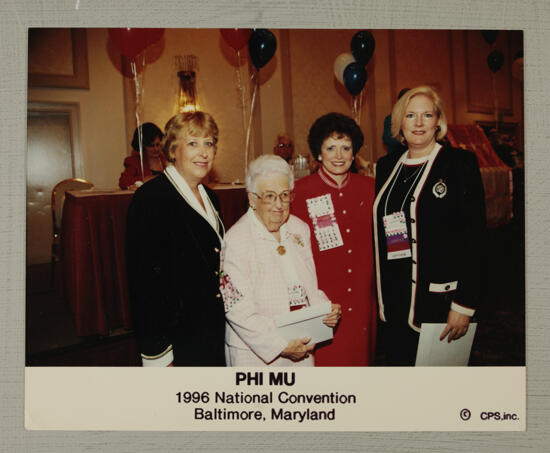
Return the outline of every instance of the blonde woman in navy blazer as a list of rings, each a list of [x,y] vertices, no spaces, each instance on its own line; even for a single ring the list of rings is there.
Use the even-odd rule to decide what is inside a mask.
[[[225,326],[224,307],[219,288],[220,253],[223,243],[224,228],[218,214],[219,208],[215,194],[200,182],[212,168],[218,137],[218,129],[211,115],[201,112],[178,114],[167,123],[163,150],[170,164],[162,174],[144,184],[135,193],[127,216],[127,256],[129,285],[143,366],[225,366],[224,346]]]
[[[423,322],[447,323],[440,336],[440,341],[452,341],[461,337],[467,332],[470,320],[481,304],[485,256],[483,248],[485,229],[484,192],[477,160],[473,153],[439,144],[446,134],[447,122],[440,97],[431,87],[421,86],[408,91],[395,105],[392,114],[392,134],[407,146],[407,151],[382,157],[376,167],[376,197],[373,209],[378,302],[384,335],[385,352],[388,365],[414,365],[420,329]],[[405,240],[395,242],[395,234],[388,243],[384,221],[394,221],[400,211],[406,226]]]

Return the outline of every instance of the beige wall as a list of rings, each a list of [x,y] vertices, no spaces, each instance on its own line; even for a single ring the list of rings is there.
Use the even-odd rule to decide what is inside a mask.
[[[88,57],[89,67],[89,89],[33,88],[28,91],[28,101],[79,103],[80,112],[81,152],[83,172],[75,176],[83,177],[93,182],[97,187],[110,188],[117,186],[119,176],[122,170],[122,161],[127,152],[127,145],[124,128],[125,118],[124,113],[122,77],[112,64],[107,53],[108,34],[106,29],[87,29],[87,38]]]
[[[520,123],[520,132],[523,119],[523,98],[522,83],[512,78],[510,72],[510,64],[515,53],[522,48],[521,37],[517,32],[501,32],[494,48],[484,42],[479,31],[409,30],[372,30],[376,43],[375,53],[367,68],[368,77],[364,92],[364,100],[361,118],[361,128],[365,136],[365,145],[361,152],[362,156],[371,161],[386,153],[382,143],[383,120],[390,112],[400,89],[425,84],[436,86],[445,102],[449,123],[472,124],[476,121],[494,121],[491,73],[486,64],[487,55],[493,48],[503,51],[506,61],[501,70],[496,73],[495,78],[500,108],[509,103],[510,111],[499,117],[499,121]],[[349,93],[333,77],[333,61],[341,52],[349,52],[349,43],[356,30],[290,30],[290,57],[291,61],[294,122],[296,148],[299,152],[307,148],[306,136],[310,126],[317,117],[331,110],[351,114]],[[485,113],[473,111],[468,103],[468,83],[471,91],[483,96],[482,102],[488,106]],[[502,98],[510,98],[508,103]]]
[[[143,76],[144,96],[142,122],[152,121],[163,129],[167,121],[176,113],[176,97],[179,85],[175,63],[175,56],[194,55],[198,57],[198,69],[196,73],[196,89],[201,110],[211,113],[214,117],[219,128],[219,137],[218,150],[214,167],[215,177],[221,181],[233,181],[244,176],[244,132],[241,105],[241,95],[238,88],[237,67],[241,72],[243,85],[246,85],[248,67],[243,57],[241,66],[237,66],[236,52],[224,43],[218,29],[174,29],[166,31],[161,43],[162,51],[157,59],[147,64]],[[136,124],[133,117],[129,120],[129,135],[134,129]],[[133,79],[125,78],[125,83],[133,88]],[[133,107],[131,97],[127,104]],[[132,107],[128,113],[132,117]],[[249,94],[247,86],[247,104]]]
[[[398,91],[403,87],[426,83],[435,84],[441,91],[450,121],[465,124],[480,120],[491,121],[495,118],[490,110],[484,113],[470,111],[467,98],[469,84],[475,83],[476,90],[486,93],[491,90],[491,79],[484,61],[491,47],[480,38],[479,32],[432,30],[372,30],[376,43],[375,53],[367,68],[368,78],[364,93],[361,114],[361,127],[365,135],[365,145],[360,154],[369,161],[385,154],[381,139],[384,117],[390,112]],[[235,51],[223,41],[218,29],[168,29],[160,42],[148,49],[148,60],[140,79],[144,88],[142,122],[153,121],[163,128],[166,121],[174,114],[178,82],[174,60],[175,55],[193,54],[198,57],[197,85],[200,107],[214,115],[220,129],[219,149],[215,164],[215,177],[222,182],[244,178],[245,132],[236,72],[239,67],[246,93],[245,102],[250,107],[250,68],[246,46],[242,51],[241,65],[237,64]],[[306,139],[309,128],[316,118],[333,110],[351,115],[351,97],[333,75],[333,63],[338,54],[349,51],[350,41],[356,30],[273,30],[278,40],[277,52],[271,62],[261,70],[249,160],[260,153],[271,153],[276,133],[287,131],[294,135],[296,152],[308,152]],[[115,67],[112,47],[105,29],[89,29],[87,33],[90,82],[90,90],[60,89],[29,89],[29,101],[79,102],[80,108],[84,176],[102,187],[115,187],[122,168],[122,160],[129,152],[129,139],[135,127],[134,91],[132,78],[124,77]],[[510,77],[510,59],[521,46],[521,40],[515,32],[502,32],[495,46],[504,52],[508,63],[496,74],[498,91],[509,93],[510,112],[500,117],[502,121],[522,123],[523,117],[522,83]]]

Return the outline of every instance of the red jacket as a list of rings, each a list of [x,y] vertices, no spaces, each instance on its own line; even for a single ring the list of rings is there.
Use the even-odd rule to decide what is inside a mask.
[[[143,163],[143,177],[141,170],[140,153],[134,150],[131,155],[125,158],[124,163],[125,168],[119,179],[119,185],[122,190],[126,189],[132,185],[137,181],[144,181],[144,177],[153,175],[149,166],[148,159],[144,156]],[[165,157],[162,153],[160,156],[164,169],[166,166],[166,161]]]
[[[315,366],[365,366],[373,363],[376,332],[376,308],[372,240],[372,207],[374,199],[374,180],[365,176],[350,173],[339,189],[337,183],[320,168],[318,172],[295,182],[295,199],[291,206],[291,212],[310,226],[312,247],[317,273],[319,286],[333,303],[342,304],[342,316],[331,343],[318,348],[315,353]],[[335,216],[343,241],[343,246],[320,251],[306,204],[307,199],[320,196],[326,194],[330,194]]]

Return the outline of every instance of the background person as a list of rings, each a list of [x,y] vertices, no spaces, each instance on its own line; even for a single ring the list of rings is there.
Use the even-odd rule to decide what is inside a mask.
[[[276,142],[273,150],[274,154],[283,158],[288,164],[291,161],[294,149],[293,141],[288,134],[278,134],[276,138]]]
[[[274,322],[276,315],[329,301],[325,294],[318,289],[307,224],[288,213],[292,197],[293,175],[288,164],[279,156],[263,155],[250,164],[246,180],[250,209],[227,233],[223,262],[223,275],[221,288],[226,306],[227,329],[226,337],[228,364],[232,366],[313,366],[313,359],[310,354],[315,346],[308,337],[298,338],[288,341],[280,336]],[[333,311],[322,320],[327,326],[334,327],[340,318],[340,306],[332,304]]]
[[[166,165],[166,160],[161,147],[161,143],[163,136],[162,131],[153,123],[145,123],[135,129],[131,145],[133,150],[131,155],[125,158],[124,163],[124,170],[119,179],[119,187],[122,189],[134,188],[163,172]],[[142,136],[141,138],[142,148],[145,152],[143,158],[143,175],[142,171],[140,153],[140,129]]]
[[[225,322],[223,303],[219,289],[220,251],[222,247],[224,228],[218,214],[219,208],[215,194],[200,182],[212,168],[218,140],[218,128],[211,115],[201,112],[176,114],[167,124],[162,148],[170,164],[162,174],[146,183],[136,191],[128,211],[127,224],[127,255],[129,287],[143,366],[225,366],[224,346]]]
[[[405,146],[397,139],[393,137],[391,129],[392,123],[392,115],[390,114],[385,117],[384,122],[384,126],[382,138],[383,142],[386,146],[388,155],[394,152],[401,153],[407,150]],[[403,88],[398,94],[397,100],[399,100],[410,88]]]
[[[312,233],[312,247],[320,287],[332,301],[342,305],[342,319],[335,332],[332,342],[319,347],[315,353],[315,366],[364,366],[372,364],[374,360],[376,332],[376,302],[374,290],[373,252],[372,245],[372,206],[374,198],[374,182],[372,178],[352,173],[354,158],[363,144],[363,134],[353,119],[338,113],[329,113],[316,120],[310,129],[308,142],[312,155],[320,164],[319,172],[296,181],[295,200],[291,208],[293,213],[308,224]]]
[[[423,322],[447,323],[439,339],[456,340],[467,332],[470,320],[481,301],[484,262],[483,239],[485,231],[484,191],[476,156],[468,151],[447,147],[438,143],[446,134],[447,124],[442,102],[438,94],[429,86],[420,86],[408,91],[395,105],[392,112],[392,135],[407,146],[408,152],[390,154],[379,159],[376,169],[376,200],[374,206],[375,223],[374,228],[379,309],[383,325],[386,358],[389,365],[414,366],[420,329]]]

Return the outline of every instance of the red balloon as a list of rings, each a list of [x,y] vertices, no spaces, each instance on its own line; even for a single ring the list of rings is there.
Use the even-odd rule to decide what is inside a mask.
[[[163,28],[151,28],[147,29],[144,30],[147,30],[147,35],[148,45],[150,45],[158,41],[162,38],[165,29]]]
[[[237,51],[244,47],[249,41],[252,31],[251,29],[242,29],[235,28],[231,29],[220,29],[221,34],[227,44]]]
[[[122,55],[131,58],[135,57],[145,49],[149,45],[159,40],[164,32],[164,29],[134,28],[110,28],[108,31],[110,39]]]

